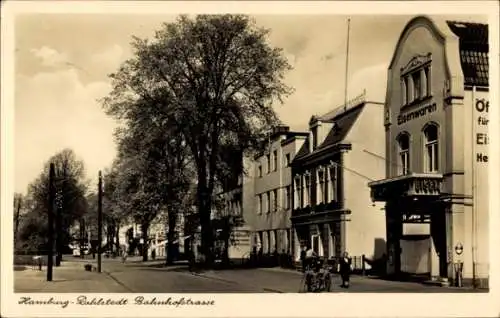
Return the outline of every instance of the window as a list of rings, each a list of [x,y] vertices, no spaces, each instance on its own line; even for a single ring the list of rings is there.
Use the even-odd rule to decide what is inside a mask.
[[[258,211],[257,209],[258,214],[262,214],[262,207],[263,209],[262,202],[262,194],[259,194],[258,197]]]
[[[329,181],[330,185],[329,190],[329,200],[332,201],[337,201],[337,178],[337,171],[338,173],[337,165],[334,163],[333,165],[329,167],[329,175],[330,179]]]
[[[438,129],[436,125],[430,124],[424,129],[425,145],[425,161],[426,172],[438,172]]]
[[[269,213],[271,209],[271,193],[269,192],[266,193],[267,197],[267,206],[266,213]]]
[[[310,205],[310,185],[311,187],[310,180],[310,176],[311,175],[307,174],[304,176],[303,193],[304,193],[303,198],[303,203],[304,207]]]
[[[431,77],[431,67],[429,63],[425,64],[427,65],[422,66],[417,69],[403,75],[401,79],[402,103],[403,106],[408,105],[416,101],[432,96]]]
[[[409,159],[410,153],[409,154],[410,148],[410,139],[409,135],[405,133],[406,134],[403,134],[398,137],[399,153],[399,165],[398,163],[399,170],[399,174],[401,175],[405,175],[409,173],[410,163]]]
[[[278,154],[277,156],[277,152],[276,149],[273,153],[273,170],[276,171],[277,171],[277,160]]]
[[[266,157],[267,161],[267,173],[270,173],[271,169],[271,162],[269,153]]]
[[[273,196],[274,200],[273,203],[274,208],[273,209],[274,211],[278,211],[278,194],[277,189],[274,189],[273,192]]]
[[[312,246],[311,246],[313,250],[316,254],[316,255],[320,255],[320,239],[319,235],[312,235],[311,240],[312,242]]]
[[[301,207],[302,206],[301,199],[301,180],[300,176],[296,176],[294,179],[294,209],[297,209]]]
[[[285,155],[285,167],[289,167],[291,162],[290,158],[290,154],[289,153]]]
[[[291,186],[286,186],[285,189],[285,200],[284,205],[286,210],[290,209],[291,195]]]
[[[318,139],[318,128],[317,126],[312,129],[312,135],[313,149],[314,151],[317,147]]]
[[[258,176],[261,177],[262,177],[262,165],[259,165],[258,168]]]
[[[412,73],[413,89],[413,100],[419,100],[422,96],[421,74],[419,71]]]
[[[325,200],[324,191],[324,171],[320,169],[318,169],[317,174],[317,179],[316,190],[317,188],[316,195],[316,203],[318,204],[323,203],[327,200]]]

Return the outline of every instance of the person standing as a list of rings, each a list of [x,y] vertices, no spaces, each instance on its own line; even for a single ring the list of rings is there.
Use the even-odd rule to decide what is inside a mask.
[[[306,270],[306,251],[305,246],[303,246],[300,253],[300,258],[302,265],[302,271],[305,272]]]
[[[343,257],[340,259],[338,271],[341,277],[342,281],[342,283],[340,287],[345,288],[349,288],[350,280],[350,276],[352,269],[352,262],[347,252],[344,252]]]

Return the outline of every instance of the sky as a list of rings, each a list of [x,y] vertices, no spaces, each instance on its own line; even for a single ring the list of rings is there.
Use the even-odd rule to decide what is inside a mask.
[[[78,158],[84,161],[88,177],[94,179],[98,172],[110,166],[116,154],[113,132],[117,124],[104,113],[98,101],[110,91],[110,83],[108,75],[116,70],[120,64],[132,55],[130,43],[133,36],[150,39],[163,22],[172,22],[177,17],[172,15],[78,14],[29,14],[17,16],[15,23],[15,78],[14,133],[15,191],[25,193],[28,185],[39,175],[50,156],[67,147],[74,150]],[[259,15],[254,17],[257,25],[271,30],[268,40],[271,46],[281,47],[294,69],[287,74],[284,81],[296,90],[283,104],[274,106],[282,122],[290,126],[292,130],[306,130],[309,118],[314,114],[321,115],[336,108],[344,101],[347,24],[347,16],[329,15],[319,16]],[[384,102],[387,68],[399,36],[404,26],[413,16],[351,16],[348,83],[348,97],[356,97],[366,88],[369,99]],[[486,21],[485,17],[449,16],[456,20]]]

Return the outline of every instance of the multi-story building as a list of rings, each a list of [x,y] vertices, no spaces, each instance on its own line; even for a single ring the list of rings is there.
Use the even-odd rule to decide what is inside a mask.
[[[252,222],[254,181],[252,163],[250,158],[243,156],[241,152],[237,151],[233,153],[228,153],[228,162],[232,162],[231,171],[223,181],[217,196],[218,202],[216,203],[212,213],[212,223],[215,229],[216,249],[223,250],[228,246],[227,255],[232,263],[236,263],[249,258],[251,251],[251,228]]]
[[[384,175],[385,161],[383,157],[385,147],[384,138],[384,131],[380,124],[383,120],[383,103],[369,100],[366,92],[324,116],[312,116],[309,125],[309,135],[292,162],[293,209],[291,218],[294,235],[294,260],[299,261],[301,246],[310,246],[319,255],[327,258],[338,257],[346,250],[353,257],[365,256],[372,259],[381,258],[385,252],[385,219],[380,210],[383,205],[372,204],[368,182],[378,179]]]
[[[254,232],[253,245],[257,251],[265,255],[276,252],[282,254],[291,254],[291,224],[290,220],[292,196],[291,181],[291,163],[309,133],[291,132],[287,126],[276,126],[270,134],[268,143],[264,152],[257,154],[254,158],[255,184],[254,195],[255,209],[253,227]]]
[[[387,221],[388,272],[396,274],[408,273],[428,275],[441,282],[454,277],[454,264],[463,263],[463,280],[486,284],[489,276],[488,139],[489,78],[488,74],[488,26],[484,24],[447,21],[419,16],[410,20],[402,32],[398,42],[388,70],[387,91],[385,111],[386,178],[370,184],[374,200],[385,202],[385,213]]]

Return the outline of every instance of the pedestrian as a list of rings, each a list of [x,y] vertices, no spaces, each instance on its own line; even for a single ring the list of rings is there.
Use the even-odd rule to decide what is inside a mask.
[[[349,288],[350,282],[350,276],[352,269],[352,262],[347,252],[344,252],[342,257],[339,262],[338,267],[338,271],[341,277],[342,281],[341,288]]]
[[[305,246],[302,246],[302,248],[300,254],[300,258],[302,265],[302,271],[305,272],[306,268],[306,250]]]
[[[127,256],[127,252],[126,248],[123,248],[122,251],[122,263],[125,263],[126,260],[128,255]]]
[[[317,255],[316,254],[312,248],[310,244],[308,244],[307,247],[307,249],[305,253],[305,257],[306,269],[308,266],[311,270],[312,269],[313,263],[314,260]]]
[[[155,260],[156,256],[156,248],[153,248],[151,253],[152,259],[153,260]]]

